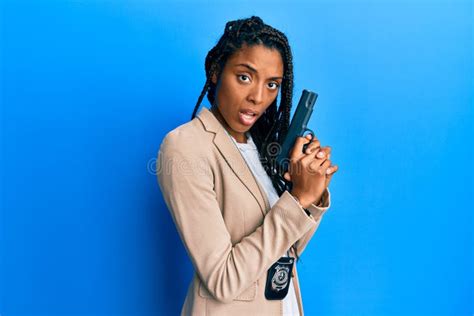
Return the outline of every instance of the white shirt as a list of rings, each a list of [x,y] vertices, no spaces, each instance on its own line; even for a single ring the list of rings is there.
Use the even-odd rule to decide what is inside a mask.
[[[279,198],[270,178],[263,167],[259,157],[258,150],[249,132],[245,133],[247,137],[247,143],[239,143],[226,131],[230,137],[237,146],[254,175],[263,188],[268,198],[271,208],[276,203]],[[291,279],[288,293],[282,301],[283,311],[283,315],[288,316],[300,316],[293,280]],[[288,257],[288,252],[283,255]]]

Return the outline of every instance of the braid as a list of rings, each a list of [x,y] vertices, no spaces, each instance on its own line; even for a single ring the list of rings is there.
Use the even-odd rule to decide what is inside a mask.
[[[201,102],[204,97],[204,96],[207,92],[209,88],[209,83],[210,79],[208,78],[201,93],[199,97],[196,105],[193,111],[191,119],[193,119],[195,116]]]
[[[205,62],[206,82],[193,111],[191,119],[194,119],[205,94],[210,104],[214,105],[216,96],[216,86],[211,79],[214,74],[219,78],[228,59],[245,44],[249,46],[260,45],[278,50],[283,60],[284,68],[284,73],[280,91],[281,95],[281,102],[277,107],[277,97],[251,128],[250,133],[257,147],[263,167],[272,181],[273,185],[279,196],[283,194],[285,190],[291,191],[292,183],[283,178],[278,171],[275,159],[282,147],[278,145],[282,143],[288,131],[292,104],[293,90],[293,59],[291,49],[285,34],[265,23],[260,17],[252,16],[252,17],[227,22],[223,34],[215,46],[208,52]],[[297,260],[300,259],[293,244]]]

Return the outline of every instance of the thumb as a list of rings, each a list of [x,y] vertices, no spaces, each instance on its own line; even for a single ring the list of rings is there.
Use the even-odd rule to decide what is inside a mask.
[[[291,176],[289,172],[285,172],[284,177],[287,181],[291,181]]]

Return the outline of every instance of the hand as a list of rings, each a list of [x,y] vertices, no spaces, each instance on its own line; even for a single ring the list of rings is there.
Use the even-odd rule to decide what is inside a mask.
[[[293,182],[292,194],[299,199],[301,205],[305,208],[309,207],[313,203],[318,204],[324,191],[328,187],[333,175],[338,169],[338,165],[332,165],[330,159],[331,147],[321,147],[319,140],[315,137],[311,142],[311,135],[304,137],[298,137],[295,142],[290,154],[290,161],[289,170],[284,175],[285,180]],[[305,153],[303,153],[303,145],[310,143],[307,147]]]

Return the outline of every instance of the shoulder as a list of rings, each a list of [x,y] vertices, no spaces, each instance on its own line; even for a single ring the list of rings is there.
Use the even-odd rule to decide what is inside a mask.
[[[194,119],[177,127],[166,134],[160,146],[160,153],[168,156],[171,155],[190,157],[202,156],[209,153],[212,147],[214,133],[207,132],[198,117],[195,117]]]
[[[198,178],[202,180],[207,179],[212,180],[212,173],[213,139],[214,134],[206,131],[202,123],[196,116],[194,119],[177,127],[166,134],[161,144],[158,152],[156,165],[158,178],[164,183],[170,179],[177,178],[184,179],[182,178],[191,179]]]

